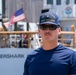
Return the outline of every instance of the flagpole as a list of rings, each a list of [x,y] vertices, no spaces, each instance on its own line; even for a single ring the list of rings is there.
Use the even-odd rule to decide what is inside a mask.
[[[29,22],[27,16],[26,9],[24,12],[25,14],[25,19],[27,27],[27,31],[29,31]],[[23,9],[24,10],[23,6],[23,2],[22,1],[21,5]]]
[[[29,31],[29,26],[30,28],[29,22],[27,16],[26,9],[24,12],[25,14],[25,19],[27,26],[27,31]],[[28,49],[30,46],[30,36],[31,35],[27,34],[28,38]],[[21,3],[21,5],[24,11],[23,5],[23,3]]]

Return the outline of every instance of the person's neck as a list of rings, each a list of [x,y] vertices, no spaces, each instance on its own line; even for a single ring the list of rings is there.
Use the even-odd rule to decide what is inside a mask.
[[[43,42],[42,45],[43,49],[46,50],[51,50],[56,47],[57,47],[59,43],[57,42]]]

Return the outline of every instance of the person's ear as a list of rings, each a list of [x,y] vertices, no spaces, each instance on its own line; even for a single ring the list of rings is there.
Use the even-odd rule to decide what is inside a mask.
[[[38,32],[40,35],[40,29],[38,27]]]
[[[61,32],[61,28],[59,28],[59,36]]]

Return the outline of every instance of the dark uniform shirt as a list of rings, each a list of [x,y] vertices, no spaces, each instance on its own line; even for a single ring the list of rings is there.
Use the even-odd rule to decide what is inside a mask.
[[[67,75],[76,74],[76,52],[74,50],[68,49],[69,48],[62,46],[61,44],[59,45],[55,48],[51,50],[45,51],[47,50],[45,50],[41,47],[38,49],[33,51],[32,53],[28,55],[26,60],[25,63],[24,67],[24,71],[23,75]]]

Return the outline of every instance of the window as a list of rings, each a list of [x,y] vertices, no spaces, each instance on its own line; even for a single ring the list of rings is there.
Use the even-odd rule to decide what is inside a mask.
[[[53,4],[53,0],[47,0],[47,4]]]
[[[76,0],[74,0],[75,5],[76,4]]]
[[[66,5],[70,4],[70,0],[66,0]]]
[[[56,0],[56,5],[61,5],[61,0]]]

